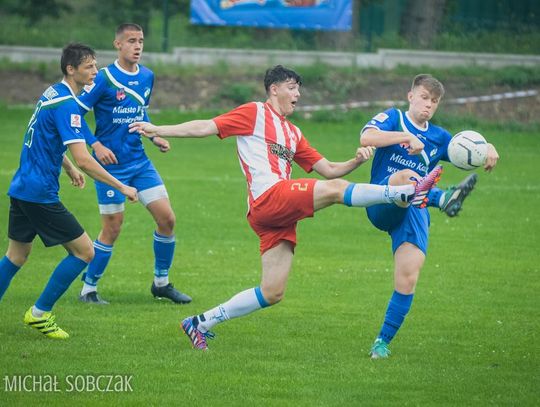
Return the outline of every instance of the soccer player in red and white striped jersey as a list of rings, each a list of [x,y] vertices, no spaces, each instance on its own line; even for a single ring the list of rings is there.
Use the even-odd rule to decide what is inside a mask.
[[[182,322],[182,327],[196,349],[207,349],[206,338],[213,336],[209,330],[219,323],[277,303],[283,298],[296,244],[296,225],[299,220],[313,216],[315,211],[337,203],[349,206],[364,207],[381,203],[394,203],[405,206],[411,202],[418,190],[412,182],[405,185],[394,186],[351,183],[338,178],[354,170],[373,155],[373,147],[362,147],[357,150],[354,158],[344,162],[330,162],[311,146],[298,127],[285,118],[292,113],[300,96],[301,77],[295,72],[279,65],[267,70],[264,83],[268,98],[265,103],[257,102],[248,103],[210,120],[197,120],[175,125],[156,126],[150,123],[138,122],[130,125],[130,132],[138,132],[147,137],[204,137],[217,134],[219,138],[237,136],[237,148],[240,164],[248,185],[248,221],[260,240],[260,250],[262,258],[262,278],[260,286],[244,290],[225,302],[197,316],[189,317]],[[291,179],[291,168],[293,160],[307,172],[315,171],[328,180],[320,180],[307,178]]]

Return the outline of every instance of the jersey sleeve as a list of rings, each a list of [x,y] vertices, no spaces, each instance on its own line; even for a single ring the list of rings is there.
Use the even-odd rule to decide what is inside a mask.
[[[293,160],[303,169],[307,172],[311,172],[314,164],[324,158],[316,149],[311,146],[306,138],[302,136],[296,147],[296,151]]]
[[[90,146],[96,142],[99,140],[94,136],[94,135],[84,118],[82,120],[82,132],[86,141],[86,143]]]
[[[80,112],[78,105],[72,98],[70,100],[62,104],[55,109],[54,118],[55,125],[64,145],[80,142],[86,142],[85,136],[85,132],[88,127],[84,121],[83,117]]]
[[[442,144],[442,148],[444,152],[441,157],[441,160],[449,162],[450,160],[448,154],[448,146],[452,138],[452,136],[448,131],[444,130],[443,129],[442,140],[443,138]]]
[[[87,112],[90,111],[100,98],[104,90],[106,85],[104,75],[102,70],[100,70],[97,75],[93,84],[89,86],[85,86],[78,98],[81,103],[81,107]]]
[[[384,131],[395,131],[399,130],[399,120],[397,111],[395,108],[391,108],[377,114],[362,128],[361,133],[362,133],[369,128],[373,128]]]
[[[245,136],[253,134],[256,120],[257,110],[257,106],[254,102],[242,105],[226,113],[216,117],[213,119],[218,129],[218,135],[221,139],[232,136]]]

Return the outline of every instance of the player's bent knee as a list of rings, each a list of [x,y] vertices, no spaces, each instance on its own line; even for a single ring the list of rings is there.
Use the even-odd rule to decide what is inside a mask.
[[[171,211],[169,214],[156,220],[156,222],[160,230],[166,230],[171,232],[171,234],[175,227],[176,219],[174,213]]]
[[[6,256],[9,260],[10,262],[19,267],[21,267],[25,264],[28,259],[29,255],[30,252],[26,253],[14,253],[7,251]]]

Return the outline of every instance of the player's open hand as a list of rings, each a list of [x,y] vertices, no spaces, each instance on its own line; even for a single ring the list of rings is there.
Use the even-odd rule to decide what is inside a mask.
[[[152,139],[152,143],[159,148],[160,151],[164,153],[170,150],[170,146],[169,141],[163,138],[157,136]]]
[[[363,163],[367,161],[373,156],[375,149],[375,147],[369,146],[365,147],[361,147],[357,149],[355,158],[356,160],[359,164]]]
[[[92,146],[97,159],[101,164],[105,165],[118,164],[117,158],[113,152],[108,148],[99,142],[95,142]]]
[[[134,203],[138,201],[138,199],[137,190],[134,188],[126,185],[125,184],[121,190],[120,188],[120,192],[127,197],[130,202]]]
[[[153,125],[152,123],[146,122],[134,122],[129,125],[129,132],[132,133],[136,132],[145,137],[150,138],[157,137],[157,126]]]
[[[498,153],[495,148],[491,143],[487,143],[487,155],[486,160],[484,165],[484,169],[490,173],[497,164],[499,157]]]
[[[71,180],[71,184],[75,187],[82,188],[80,189],[84,188],[85,184],[85,178],[83,173],[78,170],[74,167],[68,171],[66,171],[67,174]]]

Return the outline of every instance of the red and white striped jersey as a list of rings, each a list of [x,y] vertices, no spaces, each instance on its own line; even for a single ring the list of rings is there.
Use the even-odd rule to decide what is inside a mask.
[[[247,181],[249,194],[248,202],[250,204],[271,187],[281,180],[291,179],[291,171],[292,161],[294,161],[307,172],[311,172],[313,165],[324,157],[310,145],[299,129],[284,117],[276,112],[269,103],[250,102],[213,119],[218,129],[218,135],[221,139],[231,136],[242,136],[237,138],[237,151],[241,167]]]

